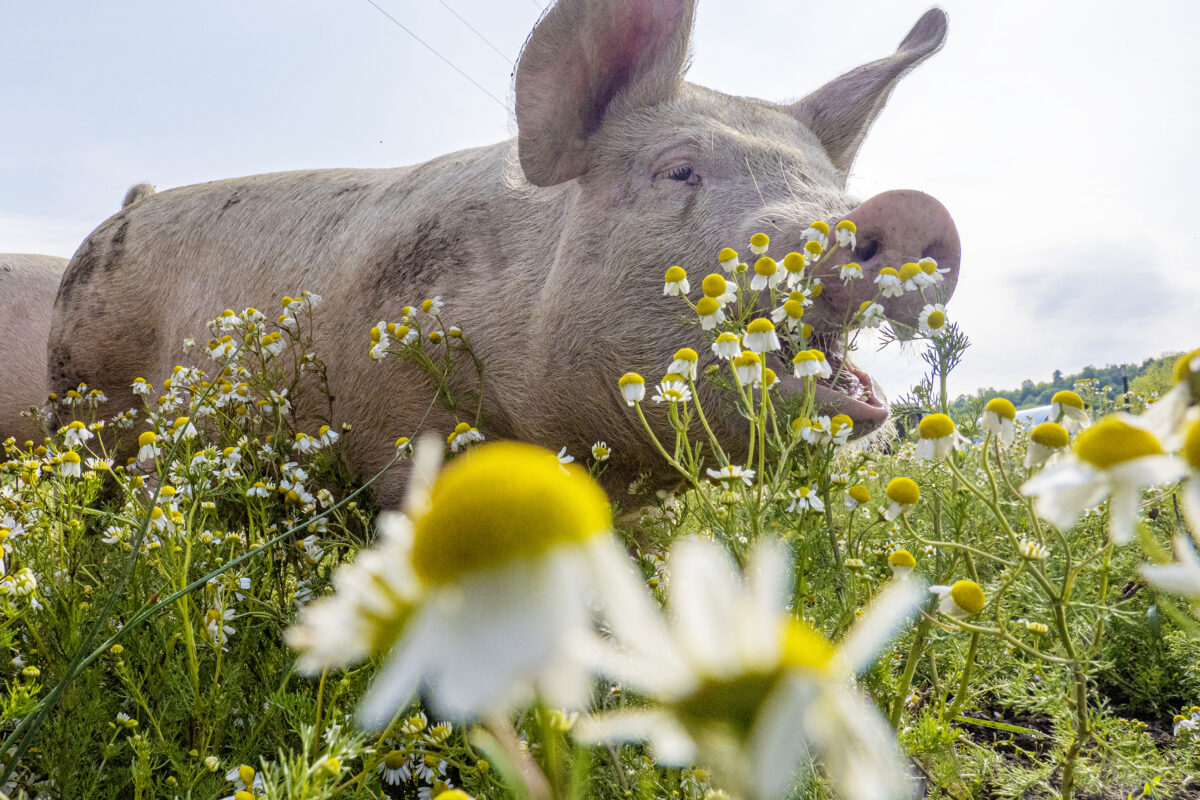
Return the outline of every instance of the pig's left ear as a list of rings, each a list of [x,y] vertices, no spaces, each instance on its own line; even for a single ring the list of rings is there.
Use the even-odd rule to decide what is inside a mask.
[[[863,65],[835,79],[791,106],[789,111],[802,123],[812,130],[824,145],[835,166],[844,173],[848,173],[863,139],[884,105],[893,88],[906,73],[942,46],[947,32],[947,16],[942,10],[933,7],[921,17],[891,56]]]
[[[522,52],[514,76],[519,159],[526,178],[537,186],[548,186],[571,180],[587,171],[589,159],[588,140],[609,114],[660,102],[675,94],[682,80],[693,18],[694,0],[559,0],[534,28]]]

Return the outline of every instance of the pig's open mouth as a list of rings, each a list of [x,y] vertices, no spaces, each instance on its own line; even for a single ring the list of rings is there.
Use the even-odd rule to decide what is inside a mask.
[[[855,422],[855,435],[861,435],[875,429],[885,421],[888,415],[887,404],[878,392],[874,381],[868,373],[853,364],[838,335],[817,333],[813,337],[808,346],[820,350],[825,354],[832,372],[831,378],[818,378],[814,406],[816,414],[847,414]],[[806,381],[794,376],[791,361],[793,355],[785,344],[782,356],[772,355],[767,356],[767,364],[780,378],[780,392],[785,393],[803,393],[806,389]]]

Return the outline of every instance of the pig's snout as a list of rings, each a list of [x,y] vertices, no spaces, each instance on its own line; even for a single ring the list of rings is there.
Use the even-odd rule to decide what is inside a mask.
[[[885,308],[888,318],[915,327],[920,311],[926,303],[942,302],[951,295],[956,285],[961,255],[961,244],[955,224],[946,208],[932,196],[913,190],[895,190],[877,194],[841,218],[853,222],[857,229],[854,250],[840,249],[833,260],[837,265],[855,262],[862,267],[863,277],[846,283],[837,277],[838,270],[834,267],[832,275],[823,277],[824,295],[838,316],[877,296],[879,287],[874,281],[883,267],[891,267],[898,270],[906,263],[932,257],[943,272],[943,281],[921,292],[907,292],[902,296],[877,299]]]

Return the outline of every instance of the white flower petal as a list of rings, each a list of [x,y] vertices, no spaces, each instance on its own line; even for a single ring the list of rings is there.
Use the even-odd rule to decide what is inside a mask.
[[[904,629],[917,612],[918,605],[926,595],[926,590],[922,582],[915,578],[901,581],[891,581],[871,600],[863,615],[849,630],[838,647],[837,654],[840,666],[852,674],[861,673],[870,666],[892,639]]]
[[[668,559],[672,579],[669,587],[671,607],[676,617],[678,643],[689,661],[710,675],[723,675],[736,671],[738,667],[735,650],[729,646],[728,633],[740,624],[736,614],[740,578],[732,559],[719,544],[709,541],[684,541],[674,544]]]
[[[617,743],[633,741],[649,741],[657,763],[667,766],[687,766],[695,760],[696,746],[670,714],[654,710],[621,710],[587,717],[578,721],[572,731],[574,738],[581,742],[594,743]]]

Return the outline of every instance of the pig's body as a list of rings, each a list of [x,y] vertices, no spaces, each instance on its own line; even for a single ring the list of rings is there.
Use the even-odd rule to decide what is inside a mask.
[[[0,441],[11,435],[21,441],[32,438],[40,439],[41,431],[37,424],[20,414],[31,407],[44,405],[47,395],[45,356],[55,295],[68,261],[54,256],[26,254],[0,254]]]
[[[616,377],[631,368],[657,377],[680,345],[704,349],[698,331],[674,327],[680,301],[662,296],[662,272],[681,263],[700,276],[714,268],[719,247],[743,245],[759,229],[782,239],[777,256],[800,247],[800,234],[812,219],[853,218],[855,204],[844,195],[845,174],[857,145],[819,137],[823,119],[808,99],[790,107],[727,96],[680,81],[692,8],[685,1],[562,0],[538,26],[523,55],[516,79],[518,140],[448,155],[415,167],[381,170],[331,170],[263,175],[165,191],[135,203],[102,224],[78,250],[59,290],[48,354],[50,385],[61,391],[83,382],[103,389],[118,409],[136,404],[128,386],[139,375],[157,383],[169,374],[185,337],[208,338],[203,323],[224,308],[267,307],[280,296],[306,290],[321,295],[315,350],[327,361],[337,420],[355,424],[345,442],[351,463],[365,477],[391,459],[394,438],[423,428],[447,432],[456,420],[432,401],[433,389],[422,372],[390,356],[379,364],[368,358],[369,329],[379,321],[400,321],[402,307],[440,294],[445,322],[461,326],[485,366],[484,430],[491,438],[514,437],[583,456],[594,440],[606,440],[613,449],[613,484],[658,461],[616,389]],[[883,94],[863,104],[863,133],[900,74],[939,46],[945,25],[941,12],[930,12],[895,55],[855,71],[885,65],[878,78]],[[562,75],[561,47],[577,53],[579,37],[605,42],[624,36],[641,39],[613,49],[628,61],[608,63],[595,51],[586,81]],[[876,247],[891,266],[921,257],[954,229],[943,209],[939,229],[899,254]],[[812,323],[834,325],[858,299],[832,287]],[[720,436],[736,441],[744,427],[738,417],[717,414],[712,421]],[[887,200],[858,225],[888,227],[896,202]],[[464,363],[453,378],[460,395],[477,389],[474,369]],[[398,502],[401,473],[379,484],[384,503]],[[887,411],[863,401],[854,405],[875,425]],[[937,255],[958,259],[956,235]],[[653,17],[641,27],[628,24],[629,14]],[[915,313],[899,303],[896,314]]]

